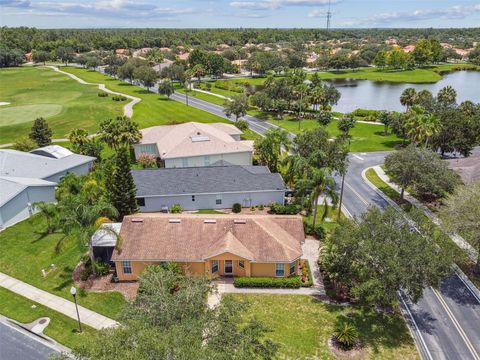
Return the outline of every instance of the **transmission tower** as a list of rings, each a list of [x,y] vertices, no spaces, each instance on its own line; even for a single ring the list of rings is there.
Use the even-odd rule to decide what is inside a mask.
[[[328,10],[326,15],[327,21],[326,30],[328,31],[330,28],[330,22],[332,14],[330,10],[331,10],[331,0],[329,0],[328,5]]]

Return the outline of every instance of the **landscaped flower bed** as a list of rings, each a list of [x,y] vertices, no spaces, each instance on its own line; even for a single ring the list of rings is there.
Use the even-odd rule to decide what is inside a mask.
[[[300,263],[301,274],[300,278],[302,283],[301,287],[311,287],[313,284],[313,279],[310,267],[308,260],[304,259],[302,259]]]
[[[235,277],[234,282],[234,287],[245,288],[299,288],[302,286],[302,282],[299,276],[295,275],[285,278],[263,277]]]

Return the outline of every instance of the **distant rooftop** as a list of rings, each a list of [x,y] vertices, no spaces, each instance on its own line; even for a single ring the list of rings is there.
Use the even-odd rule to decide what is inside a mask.
[[[213,154],[243,152],[249,152],[253,151],[253,141],[238,141],[232,136],[238,136],[243,133],[234,125],[222,123],[215,123],[209,124],[192,122],[175,125],[155,126],[141,130],[142,136],[141,144],[156,144],[159,155],[163,159],[175,158],[189,156],[197,156]]]

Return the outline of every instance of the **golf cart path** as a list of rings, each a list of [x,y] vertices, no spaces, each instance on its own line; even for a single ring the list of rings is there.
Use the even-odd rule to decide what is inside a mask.
[[[124,106],[123,109],[124,116],[131,118],[133,115],[133,106],[141,101],[141,99],[133,96],[118,92],[113,91],[109,89],[103,84],[89,83],[80,78],[75,75],[61,70],[56,66],[45,66],[47,67],[66,75],[75,80],[81,84],[88,85],[97,85],[99,89],[103,91],[111,94],[123,96],[132,100]]]

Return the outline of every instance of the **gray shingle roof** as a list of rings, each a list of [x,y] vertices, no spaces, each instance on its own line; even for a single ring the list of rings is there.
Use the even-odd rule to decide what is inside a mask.
[[[143,197],[165,195],[188,194],[215,193],[284,190],[286,189],[285,183],[280,175],[276,173],[270,173],[267,167],[261,166],[216,166],[181,168],[155,169],[141,170],[132,170],[132,174],[137,188],[137,197]]]

